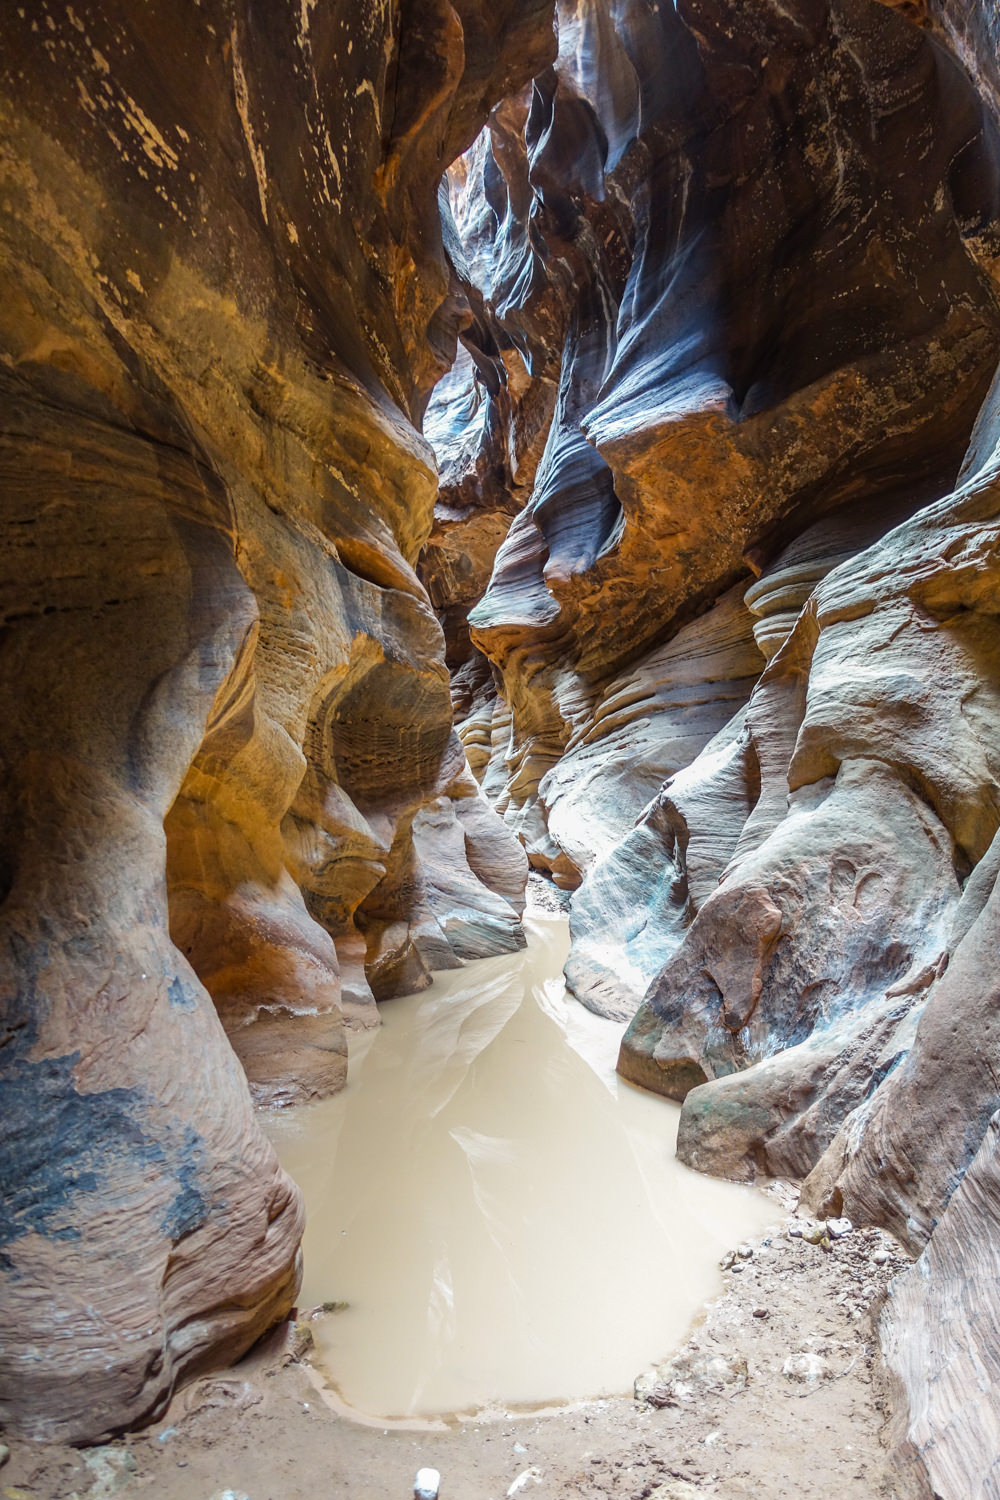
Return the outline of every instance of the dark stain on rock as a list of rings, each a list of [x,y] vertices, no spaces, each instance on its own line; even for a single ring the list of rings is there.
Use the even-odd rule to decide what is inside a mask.
[[[176,975],[171,979],[168,992],[169,1003],[174,1008],[186,1011],[192,1011],[196,1009],[198,1004],[197,997],[191,989],[185,985],[180,976]]]

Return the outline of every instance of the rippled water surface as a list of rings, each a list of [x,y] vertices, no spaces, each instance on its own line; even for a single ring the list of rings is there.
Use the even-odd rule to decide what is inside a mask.
[[[373,1418],[407,1418],[627,1392],[635,1375],[682,1340],[704,1301],[721,1289],[720,1252],[774,1219],[774,1207],[754,1191],[710,1180],[685,1169],[673,1157],[679,1107],[625,1084],[613,1073],[622,1026],[593,1016],[566,994],[560,973],[567,946],[566,920],[534,913],[527,918],[527,953],[475,963],[440,977],[424,994],[383,1004],[383,1027],[353,1042],[348,1088],[330,1101],[264,1117],[280,1158],[304,1190],[308,1214],[302,1308],[335,1301],[349,1305],[315,1320],[316,1359],[344,1404]]]

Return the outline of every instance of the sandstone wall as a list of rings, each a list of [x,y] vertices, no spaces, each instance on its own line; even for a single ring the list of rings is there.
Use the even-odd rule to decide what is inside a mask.
[[[737,583],[775,568],[789,543],[826,516],[860,506],[871,537],[951,487],[996,359],[998,322],[985,249],[994,243],[997,182],[990,122],[967,78],[937,40],[899,15],[870,3],[732,7],[702,1],[675,7],[564,4],[560,9],[560,58],[527,95],[499,110],[451,185],[463,271],[485,311],[466,333],[470,378],[438,397],[453,416],[433,428],[444,471],[439,517],[421,566],[453,628],[457,706],[469,755],[534,862],[572,889],[628,830],[638,809],[627,798],[613,835],[589,831],[596,792],[605,826],[620,795],[594,787],[595,740],[622,727],[603,707],[620,693],[643,707],[658,741],[676,733],[679,707],[668,726],[652,726],[664,707],[662,644]],[[531,490],[513,472],[531,446],[521,413],[547,409],[555,385],[555,404]],[[642,790],[652,796],[733,714],[704,722],[699,744],[651,769]],[[474,561],[456,589],[440,560],[449,548]],[[753,651],[729,680],[755,679],[763,663]],[[464,620],[493,674],[460,641]],[[511,513],[515,513],[483,593],[488,562]],[[466,425],[458,426],[474,409],[480,444]],[[492,676],[503,684],[491,720]],[[728,689],[734,710],[750,693]],[[761,614],[789,608],[772,599]]]
[[[923,1257],[886,1315],[885,1337],[901,1381],[905,1461],[944,1497],[996,1494],[992,1355],[1000,1336],[1000,1305],[971,1278],[992,1275],[990,1121],[997,1110],[994,952],[1000,806],[996,406],[998,174],[996,20],[992,4],[765,3],[736,6],[689,0],[670,6],[564,1],[557,63],[504,110],[450,180],[462,274],[483,300],[466,369],[437,399],[478,414],[478,442],[440,416],[433,436],[445,461],[438,519],[420,567],[433,570],[461,526],[477,543],[461,596],[442,586],[434,602],[450,614],[454,701],[471,766],[536,865],[573,893],[568,983],[588,1006],[628,1020],[619,1071],[684,1103],[678,1151],[691,1165],[729,1177],[794,1176],[813,1210],[886,1225]],[[513,477],[530,392],[543,410],[553,383],[556,401],[530,492]],[[514,515],[483,589],[500,516]]]
[[[1000,187],[994,6],[860,1],[560,0],[557,44],[542,0],[252,6],[215,0],[191,10],[94,4],[4,8],[1,335],[4,563],[0,641],[0,1184],[0,1420],[9,1430],[85,1441],[150,1416],[183,1377],[241,1351],[294,1301],[302,1205],[254,1124],[250,1104],[321,1095],[344,1081],[344,1024],[371,1025],[375,1001],[428,984],[431,970],[517,945],[526,859],[572,893],[569,983],[588,1006],[627,1019],[621,1072],[684,1102],[679,1149],[688,1163],[729,1176],[796,1175],[812,1208],[888,1225],[922,1257],[887,1311],[883,1334],[904,1393],[903,1456],[944,1496],[990,1495],[996,1300],[967,1290],[992,1264],[1000,682],[996,280]],[[940,1361],[924,1356],[946,1322]]]
[[[417,429],[432,385],[450,361],[464,308],[442,253],[436,189],[442,168],[472,141],[491,106],[548,64],[554,50],[550,7],[541,0],[405,4],[82,4],[3,6],[0,337],[4,552],[0,732],[0,1182],[0,1425],[33,1436],[87,1440],[150,1416],[183,1377],[236,1355],[295,1300],[301,1201],[253,1121],[250,1094],[270,1103],[325,1093],[344,1081],[344,1017],[370,1025],[374,999],[428,984],[430,970],[519,945],[524,857],[482,801],[453,730],[441,631],[413,566],[430,526],[436,479],[432,451]]]

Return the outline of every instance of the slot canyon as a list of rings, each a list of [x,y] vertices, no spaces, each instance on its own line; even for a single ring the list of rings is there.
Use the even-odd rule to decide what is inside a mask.
[[[4,1500],[407,1500],[418,1468],[439,1469],[441,1500],[1000,1499],[1000,2],[990,0],[0,0],[0,1190],[0,1497]],[[507,1337],[523,1340],[530,1379],[505,1373]]]

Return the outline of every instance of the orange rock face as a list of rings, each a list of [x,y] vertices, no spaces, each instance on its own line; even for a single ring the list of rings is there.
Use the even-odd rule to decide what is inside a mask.
[[[250,1092],[269,1103],[323,1094],[344,1081],[344,1019],[370,1025],[374,998],[428,982],[431,968],[518,945],[525,858],[482,802],[454,734],[440,628],[413,567],[430,526],[437,474],[417,425],[430,389],[451,358],[459,318],[441,248],[436,192],[441,167],[469,145],[489,109],[551,58],[551,7],[538,0],[359,12],[355,6],[113,6],[84,3],[54,16],[11,10],[4,37],[0,382],[3,388],[4,623],[0,635],[0,827],[0,1173],[4,1203],[0,1255],[0,1422],[6,1431],[84,1441],[151,1416],[186,1375],[239,1354],[295,1300],[302,1204],[252,1119]]]
[[[560,2],[537,0],[409,0],[396,8],[206,0],[193,10],[84,1],[59,15],[12,7],[0,61],[3,620],[0,633],[0,1422],[6,1431],[85,1442],[151,1417],[187,1375],[239,1354],[295,1301],[302,1204],[255,1124],[251,1108],[328,1094],[346,1077],[345,1027],[374,1024],[376,1001],[429,984],[432,971],[516,946],[528,862],[572,894],[569,984],[586,1004],[627,1021],[620,1072],[684,1102],[678,1149],[689,1164],[730,1177],[794,1175],[814,1210],[887,1224],[925,1258],[886,1316],[885,1341],[910,1400],[906,1455],[957,1500],[989,1474],[990,1383],[976,1424],[963,1395],[1000,1337],[994,1301],[954,1298],[954,1282],[992,1272],[998,1053],[995,1039],[1000,703],[997,398],[1000,208],[995,4],[861,0]],[[946,1320],[949,1359],[927,1370],[919,1352]]]

